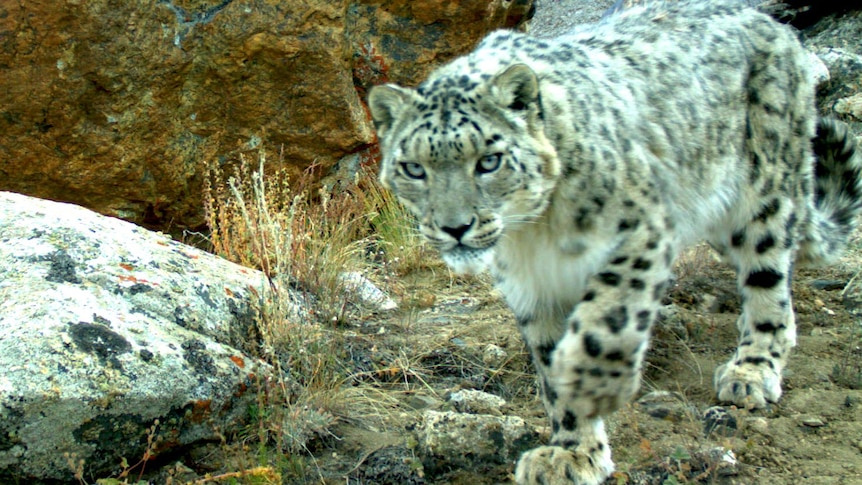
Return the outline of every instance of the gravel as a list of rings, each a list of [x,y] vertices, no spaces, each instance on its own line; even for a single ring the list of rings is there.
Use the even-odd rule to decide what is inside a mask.
[[[552,37],[560,35],[571,29],[574,25],[598,21],[602,16],[615,2],[611,0],[538,0],[537,9],[530,26],[530,33],[538,37]]]

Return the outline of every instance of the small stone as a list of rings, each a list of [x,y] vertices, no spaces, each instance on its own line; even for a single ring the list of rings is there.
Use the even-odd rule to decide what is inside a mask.
[[[718,297],[714,295],[705,293],[702,296],[702,300],[698,306],[698,310],[702,313],[716,313],[718,306]]]
[[[469,389],[463,389],[451,394],[449,401],[460,413],[485,414],[498,416],[502,414],[500,409],[507,403],[504,399],[495,395],[481,391]]]
[[[826,421],[820,417],[812,416],[806,416],[801,419],[801,423],[805,426],[814,428],[821,427],[826,425]]]
[[[351,293],[364,304],[378,311],[388,311],[396,309],[398,306],[396,302],[360,273],[353,271],[340,274],[339,278],[345,290]]]
[[[499,368],[505,363],[508,358],[508,355],[504,349],[494,344],[488,344],[483,351],[483,363],[488,366],[494,368]]]
[[[416,410],[421,410],[438,407],[441,403],[441,402],[434,398],[434,397],[416,394],[411,396],[407,399],[407,405]]]
[[[402,446],[388,446],[372,452],[355,472],[361,483],[395,483],[407,485],[420,485],[426,483],[422,464],[413,455],[412,451]]]
[[[830,291],[834,291],[843,289],[846,285],[846,281],[842,280],[827,280],[819,279],[811,282],[810,285],[814,288],[819,290]]]
[[[750,417],[745,420],[746,425],[751,429],[757,432],[762,434],[766,434],[768,430],[769,426],[769,422],[766,418],[757,416],[759,417]]]
[[[717,473],[721,476],[732,476],[738,474],[738,461],[734,452],[723,447],[719,446],[709,450],[708,454],[712,463],[716,463]]]
[[[658,318],[655,325],[655,331],[679,338],[684,341],[688,341],[690,337],[688,329],[684,320],[680,314],[680,309],[677,305],[672,304],[663,306],[659,309]]]
[[[704,435],[716,434],[727,437],[735,435],[738,427],[737,420],[726,408],[719,406],[713,406],[704,411],[702,419],[704,423]]]
[[[687,416],[696,414],[696,410],[690,405],[686,403],[684,396],[676,392],[664,391],[653,391],[641,397],[636,403],[639,409],[644,412],[655,418],[674,422],[678,422]]]
[[[833,106],[834,111],[841,114],[846,114],[858,119],[862,119],[862,92],[848,97],[837,100]]]

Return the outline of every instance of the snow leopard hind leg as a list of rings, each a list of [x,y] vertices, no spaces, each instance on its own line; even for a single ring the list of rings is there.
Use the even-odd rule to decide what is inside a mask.
[[[750,408],[761,408],[772,402],[777,402],[782,395],[781,376],[791,349],[796,345],[796,333],[791,294],[791,279],[794,262],[807,266],[827,264],[835,261],[842,254],[862,210],[862,159],[852,135],[843,123],[829,118],[818,120],[817,134],[813,142],[814,166],[799,162],[804,171],[794,176],[792,164],[782,165],[786,170],[777,172],[773,182],[761,186],[791,187],[790,192],[770,194],[750,219],[749,223],[733,231],[725,248],[738,273],[738,286],[744,307],[737,323],[739,334],[738,346],[732,358],[716,370],[714,382],[719,400]],[[798,157],[807,157],[806,151],[800,151]],[[795,158],[785,153],[788,161]]]

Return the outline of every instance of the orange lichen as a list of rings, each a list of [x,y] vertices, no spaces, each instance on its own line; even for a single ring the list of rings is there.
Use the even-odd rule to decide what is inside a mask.
[[[370,42],[359,46],[359,51],[354,56],[354,64],[353,71],[354,83],[361,99],[365,100],[366,90],[371,86],[389,82],[388,74],[389,68],[386,63],[385,59]]]
[[[144,284],[154,286],[159,286],[152,283],[147,280],[138,278],[132,275],[119,275],[118,277],[120,281]]]
[[[244,359],[238,356],[229,356],[230,360],[241,369],[245,367],[245,364]]]
[[[359,164],[361,168],[369,169],[378,166],[380,161],[380,149],[375,136],[375,142],[367,147],[367,148],[358,153],[359,157]]]
[[[198,400],[193,402],[191,412],[189,419],[191,422],[198,423],[204,422],[209,416],[211,412],[211,407],[212,401],[208,399],[203,400]]]

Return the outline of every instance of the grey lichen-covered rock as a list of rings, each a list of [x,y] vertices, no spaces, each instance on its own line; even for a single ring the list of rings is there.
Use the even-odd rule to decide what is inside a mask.
[[[538,433],[522,419],[515,416],[494,416],[431,411],[424,412],[422,424],[417,427],[416,434],[418,445],[417,451],[427,469],[436,470],[453,467],[470,468],[479,465],[502,464],[512,462],[524,451],[536,445],[538,440]]]
[[[258,378],[267,375],[270,367],[247,355],[255,316],[251,301],[262,296],[262,275],[121,220],[101,216],[79,207],[0,192],[0,425],[0,483],[29,483],[73,479],[65,452],[84,462],[87,475],[110,472],[125,456],[132,464],[142,457],[146,444],[146,429],[159,419],[157,452],[217,437],[214,425],[227,433],[245,415],[249,399],[254,399]]]
[[[489,344],[483,349],[482,359],[483,363],[494,368],[498,368],[504,365],[509,358],[508,353],[502,348],[495,344]]]
[[[862,131],[862,104],[859,100],[859,96],[862,91],[862,45],[859,41],[862,36],[862,9],[857,9],[842,15],[835,15],[826,17],[802,32],[806,46],[822,60],[829,72],[829,79],[821,84],[818,91],[818,103],[823,114],[836,116],[849,124],[857,135]]]
[[[357,483],[372,485],[381,484],[420,485],[427,483],[424,477],[424,471],[421,463],[416,459],[411,451],[403,446],[386,446],[371,453],[357,470],[351,476],[357,479]]]
[[[501,409],[507,403],[504,399],[500,397],[486,392],[469,389],[462,389],[451,394],[448,401],[454,406],[456,410],[463,413],[484,414],[498,416],[502,414]]]

